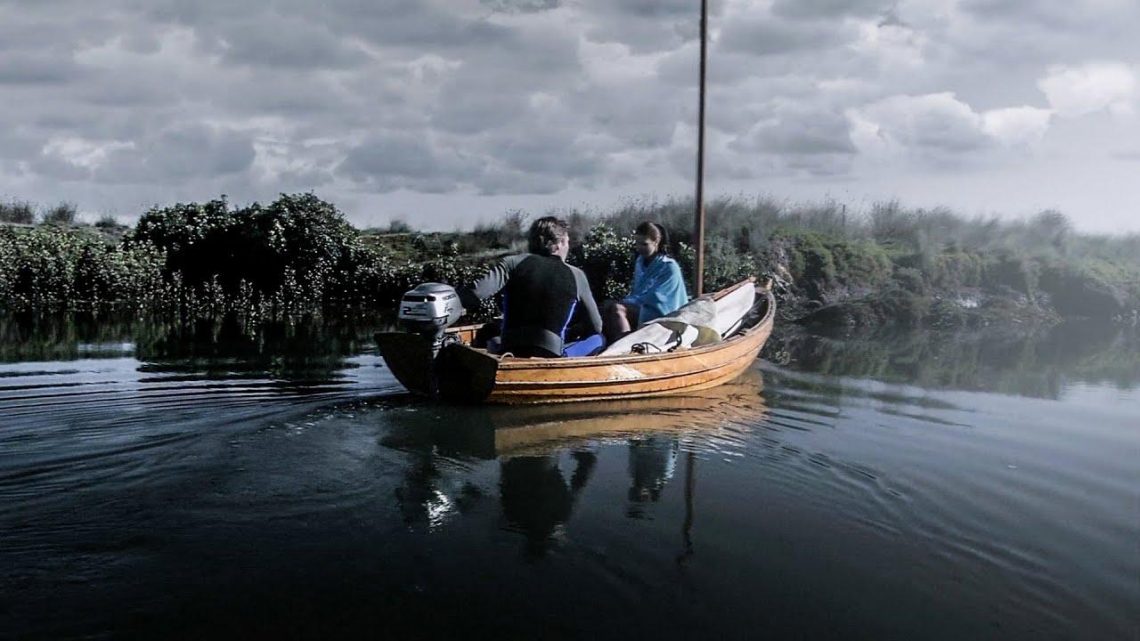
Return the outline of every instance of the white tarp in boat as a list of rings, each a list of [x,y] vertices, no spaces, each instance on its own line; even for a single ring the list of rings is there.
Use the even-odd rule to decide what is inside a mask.
[[[638,349],[648,353],[663,352],[678,346],[682,348],[705,345],[718,342],[736,329],[745,315],[752,307],[755,301],[755,287],[745,285],[716,301],[706,296],[695,299],[669,315],[656,319],[609,345],[600,355],[618,355],[631,353],[635,346],[642,346]]]

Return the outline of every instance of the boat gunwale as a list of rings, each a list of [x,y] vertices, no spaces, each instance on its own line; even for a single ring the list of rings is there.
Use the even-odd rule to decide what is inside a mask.
[[[464,345],[469,349],[479,352],[497,360],[499,370],[560,369],[570,369],[611,365],[626,365],[632,363],[647,363],[697,357],[703,355],[717,352],[740,343],[763,329],[773,319],[775,311],[774,297],[769,289],[759,289],[767,299],[768,305],[765,315],[740,333],[720,342],[695,348],[651,354],[627,354],[604,356],[565,357],[556,359],[546,358],[524,358],[491,354],[484,349]],[[754,283],[754,279],[748,279],[717,292],[727,294],[747,284]]]
[[[513,406],[556,404],[595,401],[613,401],[617,393],[621,399],[635,400],[640,399],[683,395],[687,393],[716,387],[734,379],[747,369],[750,363],[755,357],[746,354],[729,361],[736,365],[726,368],[727,373],[712,378],[704,382],[686,386],[645,391],[625,391],[618,389],[588,396],[549,394],[542,390],[521,389],[506,391],[492,392],[485,401],[491,404]],[[631,383],[636,381],[622,381],[619,383]]]
[[[733,365],[742,360],[751,360],[756,357],[749,355],[750,348],[739,355],[717,364],[708,366],[663,374],[650,375],[626,379],[613,379],[569,381],[559,380],[550,381],[546,380],[533,381],[529,380],[510,380],[502,381],[496,380],[496,390],[501,387],[508,388],[521,387],[521,388],[546,386],[550,388],[575,387],[583,387],[597,385],[602,385],[618,387],[622,384],[638,384],[647,382],[666,381],[726,369],[726,365]]]

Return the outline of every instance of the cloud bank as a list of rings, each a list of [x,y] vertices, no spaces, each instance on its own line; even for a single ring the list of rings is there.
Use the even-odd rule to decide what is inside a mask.
[[[75,201],[86,211],[131,218],[151,204],[228,195],[236,201],[271,198],[281,192],[312,190],[342,206],[357,224],[380,224],[397,216],[431,228],[467,225],[512,207],[605,206],[629,196],[691,194],[694,165],[698,4],[689,0],[330,0],[263,0],[257,3],[112,0],[96,3],[62,0],[40,3],[0,1],[0,197]],[[1130,0],[1079,0],[1061,8],[1030,0],[719,0],[712,3],[708,116],[708,184],[710,193],[764,193],[794,199],[904,197],[923,204],[1022,214],[1050,206],[1063,210],[1086,229],[1140,229],[1140,188],[1118,178],[1133,170],[1140,127],[1140,52],[1134,43],[1140,6]]]

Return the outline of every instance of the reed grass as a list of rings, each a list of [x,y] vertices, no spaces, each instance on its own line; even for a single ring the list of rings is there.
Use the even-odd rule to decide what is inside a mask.
[[[517,210],[465,232],[419,233],[400,220],[383,230],[357,231],[335,206],[310,194],[293,194],[268,203],[236,207],[223,198],[202,203],[182,203],[148,210],[126,233],[107,215],[94,226],[75,223],[74,205],[58,205],[36,226],[34,205],[15,201],[0,205],[0,228],[0,304],[9,310],[88,309],[109,306],[170,311],[193,317],[236,312],[254,319],[332,312],[361,307],[388,308],[418,282],[470,283],[498,256],[523,250],[529,214]],[[1140,305],[1140,234],[1113,236],[1080,233],[1061,212],[1047,211],[1023,220],[1002,220],[992,216],[966,217],[945,209],[908,208],[893,200],[856,211],[834,201],[801,203],[737,196],[714,199],[707,206],[705,290],[710,291],[749,275],[774,278],[783,308],[794,314],[849,300],[876,296],[878,315],[917,324],[947,317],[956,300],[1015,299],[1010,309],[1045,308],[1061,315],[1135,316]],[[659,221],[670,232],[674,253],[692,284],[692,199],[630,200],[609,211],[555,211],[570,222],[574,246],[570,260],[585,270],[598,299],[623,295],[632,274],[632,229],[643,220]]]

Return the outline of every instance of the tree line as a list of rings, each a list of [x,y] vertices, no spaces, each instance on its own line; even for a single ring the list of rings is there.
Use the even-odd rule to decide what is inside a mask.
[[[528,215],[517,211],[468,231],[424,233],[397,219],[386,229],[356,229],[334,205],[309,193],[285,194],[270,203],[235,206],[223,198],[151,208],[130,228],[105,217],[93,226],[76,223],[74,209],[49,217],[25,202],[0,205],[0,228],[0,306],[13,311],[80,310],[110,307],[169,312],[198,317],[237,312],[251,318],[277,318],[294,314],[338,314],[349,308],[389,309],[407,289],[422,281],[470,283],[495,257],[524,248]],[[1140,306],[1140,237],[1079,234],[1064,215],[1050,210],[1025,220],[1003,221],[995,217],[965,217],[946,210],[907,208],[896,202],[878,203],[865,212],[850,212],[841,203],[791,204],[769,199],[718,198],[707,205],[705,291],[711,291],[749,275],[773,281],[784,319],[835,325],[898,323],[913,325],[965,325],[1025,318],[1093,317],[1128,321]],[[681,268],[692,284],[691,198],[660,201],[631,201],[610,212],[555,211],[570,222],[574,244],[569,260],[585,269],[597,298],[620,296],[630,281],[633,254],[630,232],[642,220],[660,221],[669,231]],[[475,316],[493,314],[492,301]]]

